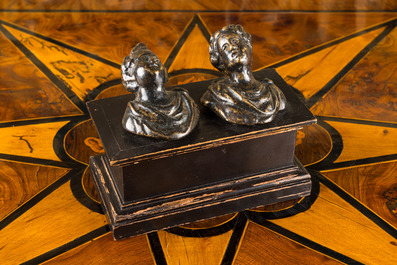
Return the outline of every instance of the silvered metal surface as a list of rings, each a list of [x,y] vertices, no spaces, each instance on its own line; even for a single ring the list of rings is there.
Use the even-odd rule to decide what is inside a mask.
[[[197,124],[199,119],[199,111],[195,103],[184,89],[180,88],[174,88],[169,91],[165,90],[164,85],[167,81],[167,71],[156,55],[148,49],[146,45],[142,43],[138,43],[124,60],[121,68],[122,74],[122,82],[125,88],[129,91],[135,93],[135,99],[129,102],[125,111],[122,121],[123,127],[130,132],[136,134],[150,137],[166,139],[179,139],[189,134]]]
[[[213,34],[210,41],[209,51],[211,63],[220,71],[224,73],[224,77],[213,82],[208,88],[201,98],[201,103],[214,111],[219,116],[229,122],[237,124],[246,125],[264,124],[272,121],[280,110],[285,109],[286,101],[285,97],[282,92],[270,79],[266,79],[258,81],[254,77],[251,70],[252,60],[252,51],[251,36],[243,29],[241,25],[228,25]]]

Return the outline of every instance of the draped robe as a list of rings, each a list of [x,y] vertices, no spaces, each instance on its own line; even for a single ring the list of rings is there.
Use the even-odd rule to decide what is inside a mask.
[[[272,121],[280,110],[284,109],[286,104],[286,100],[284,95],[280,89],[269,79],[261,80],[258,88],[253,91],[248,92],[231,83],[224,79],[222,79],[212,83],[203,95],[200,100],[203,105],[210,108],[219,116],[229,122],[244,125],[264,124]]]
[[[172,100],[167,104],[162,105],[150,104],[146,102],[141,102],[135,99],[128,103],[122,122],[125,129],[135,134],[157,138],[178,139],[185,136],[191,132],[197,124],[199,113],[197,106],[187,93],[187,91],[181,88],[175,88],[168,93]]]

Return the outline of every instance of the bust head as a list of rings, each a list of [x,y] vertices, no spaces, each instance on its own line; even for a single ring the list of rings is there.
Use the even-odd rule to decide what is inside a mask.
[[[144,43],[138,43],[131,51],[129,55],[125,57],[121,68],[122,76],[122,84],[128,91],[132,92],[136,92],[139,87],[151,88],[151,86],[162,87],[167,81],[168,77],[167,72],[157,56],[152,52],[148,48]]]
[[[242,66],[250,66],[252,62],[252,52],[251,35],[246,32],[241,25],[229,25],[224,27],[220,30],[216,32],[211,36],[209,50],[211,63],[215,67],[220,71],[233,71],[237,69]]]

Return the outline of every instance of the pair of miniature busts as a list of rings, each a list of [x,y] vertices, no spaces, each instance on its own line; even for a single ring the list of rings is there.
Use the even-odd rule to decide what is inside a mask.
[[[271,122],[280,110],[284,109],[286,105],[285,97],[280,89],[269,79],[259,81],[254,78],[251,68],[252,62],[252,51],[251,36],[239,25],[228,25],[211,36],[209,50],[211,63],[220,71],[224,73],[224,77],[212,82],[201,98],[201,103],[212,110],[221,118],[231,123],[242,125],[253,125]],[[122,83],[127,90],[135,93],[135,98],[128,103],[122,122],[124,128],[131,133],[150,137],[166,139],[179,139],[189,134],[197,125],[199,118],[199,111],[196,104],[185,89],[175,88],[167,90],[163,87],[167,81],[167,72],[157,56],[148,49],[145,44],[139,43],[134,47],[129,55],[124,60],[122,66]]]

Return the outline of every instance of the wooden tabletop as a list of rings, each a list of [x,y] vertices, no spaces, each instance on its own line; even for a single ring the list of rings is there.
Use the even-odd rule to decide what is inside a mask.
[[[190,1],[73,1],[23,1],[0,2],[0,162],[0,264],[7,264],[200,264],[357,264],[397,264],[397,4],[393,1],[305,1]],[[310,197],[220,217],[198,223],[115,242],[110,233],[88,170],[88,158],[105,152],[84,103],[90,100],[110,97],[129,93],[121,85],[120,64],[136,43],[143,42],[159,57],[170,73],[167,87],[216,78],[219,74],[209,61],[208,42],[211,34],[228,24],[240,24],[253,36],[253,71],[273,67],[305,102],[317,119],[319,124],[306,126],[297,133],[296,156],[312,174],[313,190]]]

